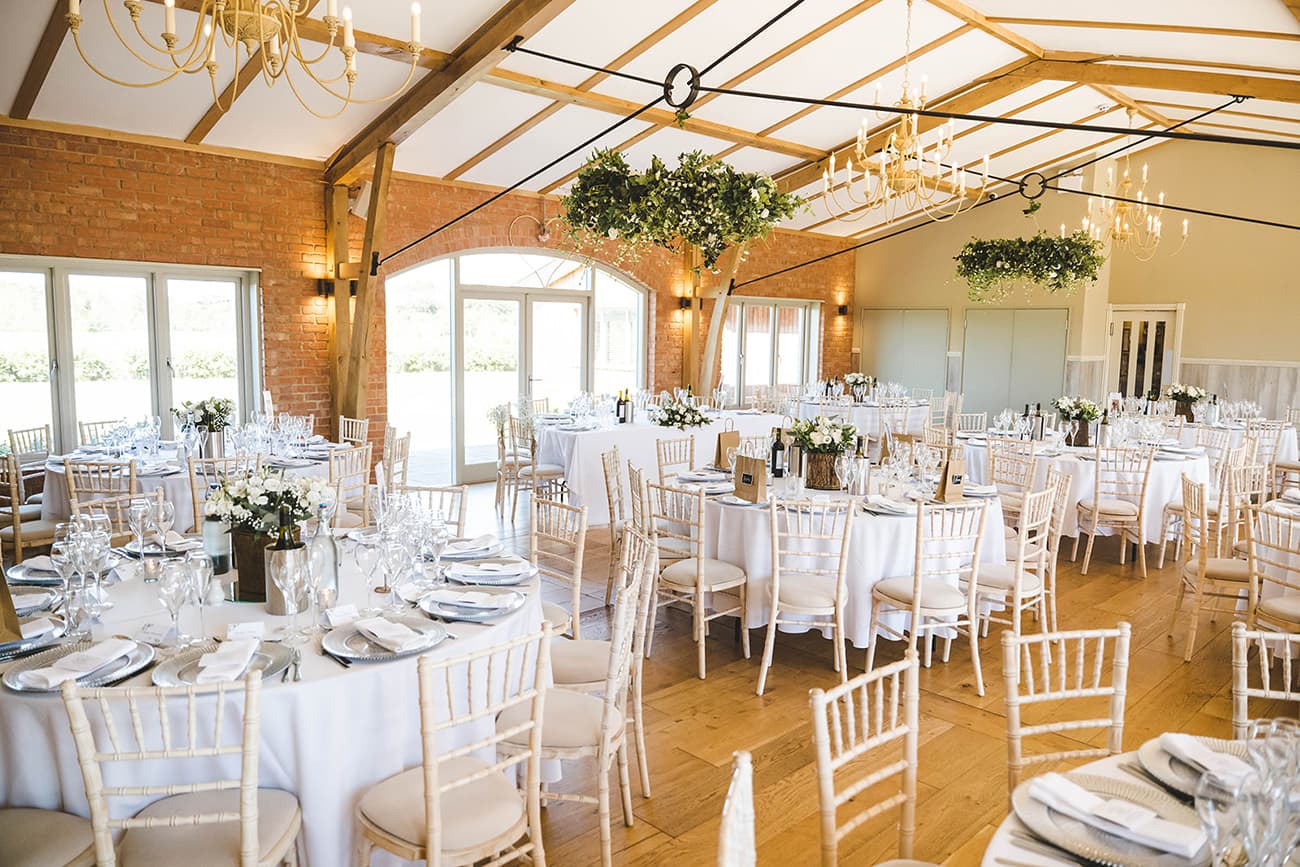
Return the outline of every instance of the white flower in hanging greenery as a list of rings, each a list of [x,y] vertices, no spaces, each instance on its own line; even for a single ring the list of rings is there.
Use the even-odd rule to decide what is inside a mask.
[[[1101,245],[1081,231],[1065,237],[1053,237],[1041,232],[1031,238],[1018,238],[985,240],[977,239],[967,242],[957,257],[956,275],[968,283],[970,300],[989,303],[1004,300],[1015,287],[1038,285],[1050,292],[1072,292],[1080,283],[1095,281],[1099,269],[1106,259],[1100,253]]]

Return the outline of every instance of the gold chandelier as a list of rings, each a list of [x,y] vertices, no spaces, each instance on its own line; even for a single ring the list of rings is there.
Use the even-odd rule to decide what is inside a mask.
[[[1115,166],[1108,167],[1105,195],[1113,197],[1100,202],[1095,209],[1092,196],[1087,199],[1087,214],[1082,221],[1082,228],[1095,240],[1109,239],[1113,247],[1131,252],[1139,261],[1148,261],[1153,257],[1162,239],[1163,227],[1162,218],[1164,203],[1164,193],[1160,191],[1154,205],[1147,195],[1148,165],[1142,165],[1140,183],[1133,181],[1129,159],[1129,155],[1125,153],[1122,173],[1116,181]],[[1189,227],[1188,219],[1183,219],[1181,241],[1177,253],[1186,241]],[[1132,129],[1135,111],[1131,107],[1128,111],[1129,125]]]
[[[883,224],[917,210],[922,210],[934,221],[946,221],[971,208],[980,200],[989,182],[989,159],[984,155],[977,186],[967,186],[966,174],[974,170],[947,164],[954,136],[952,119],[940,127],[937,142],[928,149],[922,141],[917,111],[926,109],[926,78],[922,75],[919,93],[912,89],[910,77],[911,19],[913,0],[908,0],[902,94],[895,104],[901,115],[898,126],[879,153],[872,154],[867,119],[862,120],[854,149],[860,171],[856,177],[852,158],[846,160],[838,183],[836,179],[836,162],[833,152],[823,175],[823,200],[831,217],[852,223],[879,209],[884,210]],[[877,119],[893,118],[894,113],[876,111]],[[881,87],[877,84],[875,104],[880,104]],[[839,192],[842,188],[845,201],[841,201]]]
[[[411,38],[404,48],[410,56],[410,68],[404,81],[392,93],[376,98],[358,98],[352,94],[357,77],[355,36],[350,8],[344,7],[340,18],[337,0],[327,0],[323,24],[325,35],[323,49],[316,53],[305,52],[299,29],[307,22],[319,26],[308,14],[315,5],[314,0],[199,0],[194,31],[182,42],[176,31],[176,0],[164,0],[160,43],[150,36],[141,21],[144,0],[122,0],[140,43],[156,57],[158,63],[132,45],[110,11],[109,0],[103,0],[105,17],[118,40],[141,64],[163,75],[155,80],[143,82],[123,81],[103,71],[88,58],[78,37],[82,20],[80,0],[69,0],[66,18],[79,54],[90,69],[108,81],[125,87],[144,88],[160,85],[182,74],[194,74],[206,70],[211,81],[214,103],[222,113],[229,109],[237,90],[232,89],[230,99],[222,105],[215,78],[223,57],[228,56],[235,68],[239,68],[241,45],[247,61],[260,60],[261,76],[269,87],[283,78],[301,105],[319,118],[337,117],[348,105],[384,102],[396,96],[412,81],[421,50],[419,2],[411,5]],[[307,103],[289,71],[295,67],[341,105],[333,113],[323,114]],[[341,32],[341,70],[329,77],[317,72],[330,57]]]

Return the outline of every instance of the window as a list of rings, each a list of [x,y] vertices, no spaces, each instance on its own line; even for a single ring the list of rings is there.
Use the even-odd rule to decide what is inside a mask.
[[[51,424],[57,449],[68,451],[78,443],[77,422],[160,416],[165,436],[174,430],[170,409],[184,401],[226,396],[235,402],[237,417],[244,418],[259,387],[255,349],[256,273],[184,266],[131,265],[98,261],[0,257],[0,292],[10,316],[0,326],[0,425],[4,430]]]
[[[752,398],[758,388],[779,385],[798,385],[814,378],[818,368],[819,302],[777,301],[756,298],[734,297],[728,307],[724,322],[721,343],[721,364],[720,385],[730,391],[732,401],[745,402]]]

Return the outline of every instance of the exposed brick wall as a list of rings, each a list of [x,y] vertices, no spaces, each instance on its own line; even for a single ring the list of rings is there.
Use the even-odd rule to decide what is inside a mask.
[[[264,376],[280,409],[296,413],[316,413],[318,429],[326,430],[330,413],[328,359],[329,307],[316,293],[316,277],[325,273],[324,194],[319,172],[313,169],[85,136],[0,125],[0,252],[261,269]],[[655,293],[647,327],[653,387],[668,388],[682,381],[682,315],[676,302],[689,283],[680,258],[658,249],[617,265],[612,248],[594,256],[628,274]],[[841,373],[848,368],[853,318],[834,315],[837,304],[852,303],[854,257],[845,255],[743,289],[744,294],[824,300],[822,367],[825,373]],[[490,247],[539,247],[536,223],[519,215],[543,216],[541,199],[510,195],[385,265],[387,274],[456,251]],[[489,194],[475,188],[397,177],[390,188],[386,248],[391,250],[478,204]],[[792,232],[778,232],[753,246],[739,281],[842,248],[845,242]],[[377,287],[370,355],[369,413],[373,440],[380,441],[387,417],[383,280]],[[359,258],[364,221],[352,217],[350,234],[355,258]],[[546,247],[566,249],[557,234]]]

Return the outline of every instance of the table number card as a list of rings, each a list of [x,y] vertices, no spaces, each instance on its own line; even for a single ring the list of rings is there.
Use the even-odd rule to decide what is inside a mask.
[[[935,499],[941,502],[958,502],[964,498],[964,458],[953,458],[943,464],[941,476]]]
[[[17,616],[15,604],[6,581],[0,578],[0,643],[23,640],[21,625]]]
[[[732,427],[719,432],[717,436],[717,444],[713,463],[714,467],[724,468],[728,466],[726,454],[728,449],[739,449],[740,439],[740,432]]]
[[[767,466],[764,459],[760,457],[741,456],[737,456],[734,489],[737,498],[756,503],[763,502],[767,500],[766,483]]]

